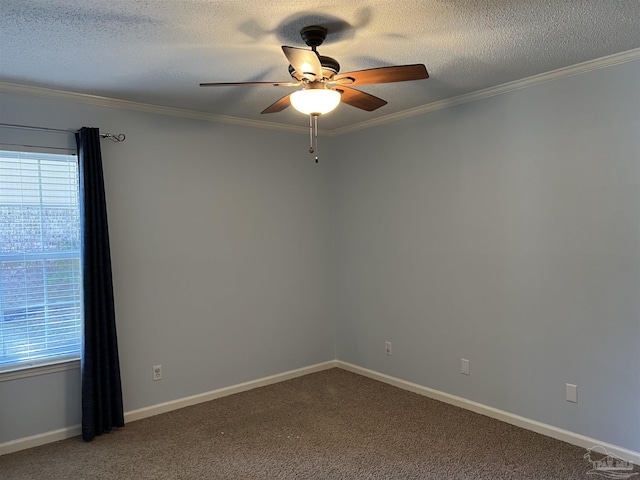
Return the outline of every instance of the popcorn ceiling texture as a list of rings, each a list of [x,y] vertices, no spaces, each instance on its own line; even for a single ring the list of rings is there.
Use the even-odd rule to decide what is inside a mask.
[[[329,37],[318,51],[339,61],[343,72],[406,63],[425,63],[432,78],[424,81],[361,87],[364,91],[382,97],[390,103],[372,114],[344,105],[322,121],[327,130],[340,127],[624,51],[640,48],[640,0],[450,0],[315,2],[272,0],[266,2],[187,0],[94,0],[90,2],[75,0],[0,0],[0,80],[238,117],[298,125],[306,121],[290,109],[264,117],[258,112],[291,90],[264,87],[200,88],[198,82],[249,81],[288,81],[287,62],[279,46],[305,46],[297,33],[304,25],[319,24],[329,27]]]

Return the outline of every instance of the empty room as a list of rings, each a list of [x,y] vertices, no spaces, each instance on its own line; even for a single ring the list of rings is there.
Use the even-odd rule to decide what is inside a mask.
[[[2,0],[0,15],[0,478],[192,479],[313,478],[324,479],[547,479],[640,478],[640,1],[504,1],[492,0],[359,1],[340,3],[151,0],[147,1]]]

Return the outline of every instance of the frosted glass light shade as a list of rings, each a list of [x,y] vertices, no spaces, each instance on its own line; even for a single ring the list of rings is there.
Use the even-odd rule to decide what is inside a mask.
[[[306,89],[293,92],[290,96],[291,105],[298,111],[307,115],[320,115],[328,113],[335,109],[339,105],[341,98],[339,91],[324,89]]]

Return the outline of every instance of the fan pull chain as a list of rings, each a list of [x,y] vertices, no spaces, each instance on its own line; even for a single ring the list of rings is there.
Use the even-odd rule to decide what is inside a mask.
[[[314,123],[315,143],[315,152],[316,154],[315,159],[315,163],[318,163],[318,115],[314,115]]]
[[[313,138],[313,120],[312,115],[309,115],[309,125],[310,143],[309,153],[314,153]]]
[[[313,115],[313,114],[309,116],[310,122],[309,126],[310,138],[310,144],[309,153],[316,153],[315,159],[315,163],[318,163],[318,158],[317,154],[318,146],[318,115]],[[314,137],[315,139],[315,147],[314,144]]]

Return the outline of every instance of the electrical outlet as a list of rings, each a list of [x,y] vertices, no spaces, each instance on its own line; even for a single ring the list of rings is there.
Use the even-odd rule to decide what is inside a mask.
[[[162,365],[154,365],[152,368],[152,375],[153,381],[157,381],[162,379]]]
[[[389,341],[385,341],[385,353],[388,355],[392,355],[392,343]]]
[[[470,361],[467,359],[462,358],[461,361],[461,373],[465,375],[470,375]]]
[[[566,401],[574,403],[578,403],[577,392],[577,385],[573,384],[566,383]]]

